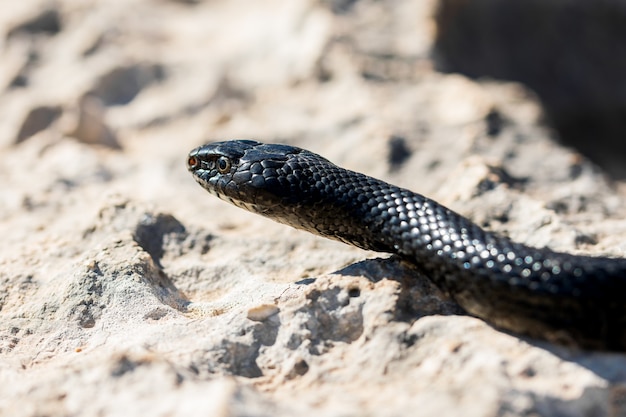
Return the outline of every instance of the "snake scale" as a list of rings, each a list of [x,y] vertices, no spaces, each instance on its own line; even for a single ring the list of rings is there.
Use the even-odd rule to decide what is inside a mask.
[[[200,146],[189,153],[187,165],[197,182],[210,193],[237,206],[288,225],[365,249],[395,254],[414,265],[469,313],[497,327],[531,336],[592,349],[626,350],[626,259],[579,256],[524,245],[483,229],[468,219],[424,196],[365,175],[338,167],[319,155],[296,147],[245,140],[233,140]]]

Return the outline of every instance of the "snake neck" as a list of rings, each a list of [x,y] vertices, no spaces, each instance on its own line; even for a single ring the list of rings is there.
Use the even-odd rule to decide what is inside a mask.
[[[311,233],[369,250],[398,254],[415,262],[425,256],[430,257],[432,252],[449,243],[445,234],[466,236],[470,233],[483,240],[488,239],[484,231],[472,223],[462,224],[461,216],[421,195],[368,176],[331,165],[324,165],[324,176],[317,174],[322,169],[303,165],[301,178],[306,178],[307,185],[300,184],[282,197],[281,203],[273,207],[267,207],[260,213],[277,221]]]

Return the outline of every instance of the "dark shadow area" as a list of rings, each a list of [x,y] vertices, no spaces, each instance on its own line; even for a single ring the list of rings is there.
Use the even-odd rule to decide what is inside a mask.
[[[107,106],[124,105],[129,103],[144,89],[153,84],[161,82],[166,78],[166,73],[164,67],[158,64],[139,63],[123,67],[118,67],[101,76],[92,90],[91,93],[101,99],[103,104]]]
[[[18,23],[9,30],[6,37],[9,39],[19,35],[37,35],[41,34],[46,35],[55,35],[61,32],[63,26],[59,12],[54,8],[45,8],[35,15],[23,21]]]
[[[171,215],[159,213],[155,216],[147,213],[141,220],[135,229],[133,234],[133,238],[138,245],[144,250],[149,253],[154,263],[162,269],[161,260],[165,252],[164,243],[166,235],[173,234],[181,236],[181,240],[186,237],[186,231],[184,225]]]
[[[438,32],[436,44],[436,64],[439,71],[458,72],[474,78],[487,77],[521,82],[535,91],[543,102],[550,124],[556,128],[563,143],[573,147],[604,168],[614,179],[626,179],[626,3],[616,0],[580,1],[561,2],[537,0],[442,0],[436,15]]]

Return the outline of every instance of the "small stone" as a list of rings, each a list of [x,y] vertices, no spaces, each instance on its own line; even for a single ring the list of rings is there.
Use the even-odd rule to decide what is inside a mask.
[[[276,305],[268,304],[264,304],[249,309],[247,313],[247,318],[254,321],[260,321],[258,322],[264,321],[273,315],[278,313],[280,309]]]

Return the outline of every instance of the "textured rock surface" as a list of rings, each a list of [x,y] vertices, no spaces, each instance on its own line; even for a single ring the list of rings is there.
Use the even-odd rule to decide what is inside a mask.
[[[9,416],[174,415],[259,416],[528,415],[604,416],[625,414],[626,357],[620,353],[584,352],[502,332],[466,314],[421,276],[395,259],[316,238],[241,211],[203,193],[184,168],[189,149],[213,139],[246,137],[307,147],[340,164],[427,194],[484,225],[530,244],[575,252],[623,256],[626,251],[625,189],[575,153],[558,145],[533,94],[520,85],[436,73],[430,60],[435,33],[432,1],[223,1],[124,0],[95,2],[34,0],[4,4],[0,19],[0,312],[0,414]]]

